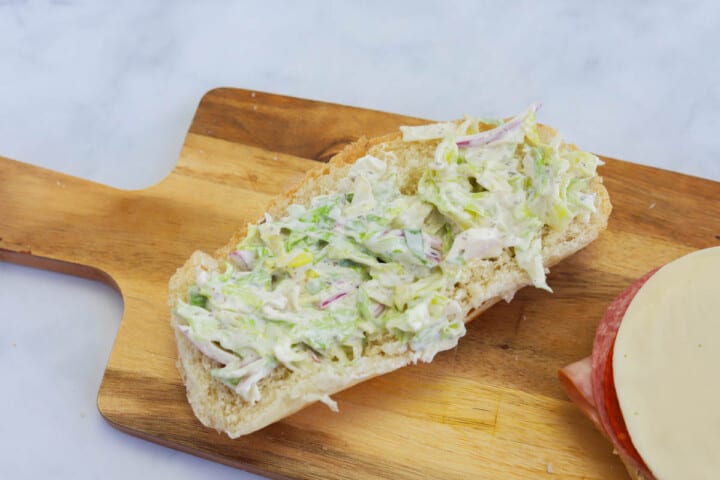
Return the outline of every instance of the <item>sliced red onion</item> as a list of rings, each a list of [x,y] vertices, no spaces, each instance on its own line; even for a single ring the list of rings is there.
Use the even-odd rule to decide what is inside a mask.
[[[442,259],[442,251],[443,245],[442,240],[438,237],[424,233],[423,235],[424,244],[427,250],[425,254],[427,260],[431,263],[440,263]]]
[[[315,363],[319,363],[320,361],[317,355],[312,349],[308,349],[309,352],[312,360]]]
[[[177,327],[194,346],[202,353],[206,356],[224,365],[237,361],[238,357],[228,352],[209,341],[201,341],[194,338],[191,327],[187,325],[178,325]]]
[[[532,113],[534,113],[540,109],[541,103],[534,103],[523,113],[515,117],[509,121],[493,129],[462,137],[456,141],[457,146],[463,148],[488,144],[499,140],[521,127],[528,116]]]
[[[322,301],[319,306],[320,309],[324,309],[328,307],[330,304],[347,295],[347,292],[340,292]]]
[[[441,249],[443,245],[443,244],[442,240],[438,237],[433,235],[428,235],[426,234],[425,240],[426,240],[430,247],[431,247],[435,249]]]
[[[243,271],[249,271],[253,269],[256,258],[255,252],[248,250],[237,250],[229,253],[229,257],[232,262]]]
[[[371,312],[374,317],[377,318],[386,310],[386,306],[378,302]]]
[[[440,250],[431,247],[428,252],[427,255],[428,260],[434,263],[440,263],[442,260],[442,254]]]

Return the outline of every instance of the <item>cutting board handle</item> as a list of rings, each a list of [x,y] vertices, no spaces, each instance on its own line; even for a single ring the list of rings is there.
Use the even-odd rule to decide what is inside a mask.
[[[116,282],[104,269],[102,262],[97,262],[98,250],[104,249],[108,242],[97,231],[111,236],[114,232],[110,209],[131,193],[39,167],[0,157],[0,260],[40,268],[76,275],[101,281],[118,289]]]
[[[185,145],[188,149],[173,172],[159,183],[145,190],[121,190],[35,166],[0,157],[0,260],[67,273],[103,281],[119,290],[118,283],[125,289],[127,280],[140,278],[164,285],[175,270],[197,248],[211,249],[224,243],[238,225],[257,216],[268,197],[256,194],[275,194],[295,183],[308,167],[297,159],[326,160],[356,138],[359,132],[371,137],[392,131],[400,124],[412,125],[424,122],[420,119],[246,90],[220,88],[208,92],[202,100]],[[271,172],[281,153],[283,161],[291,164],[287,174],[258,190],[257,171],[238,174],[245,159],[257,156],[259,151],[266,154],[265,172]],[[253,201],[229,212],[221,206],[231,194],[231,201],[248,184]],[[216,141],[223,142],[224,149],[220,155]],[[203,151],[207,149],[217,153],[209,158]],[[242,145],[242,153],[230,145]]]

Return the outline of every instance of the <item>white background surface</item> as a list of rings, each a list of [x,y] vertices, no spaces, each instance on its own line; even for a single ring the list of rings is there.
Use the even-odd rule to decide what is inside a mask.
[[[568,139],[595,152],[720,181],[720,17],[719,3],[709,0],[693,2],[398,2],[389,7],[385,2],[150,2],[32,2],[0,0],[0,155],[123,188],[142,188],[158,181],[172,169],[201,94],[215,86],[233,86],[373,108],[429,118],[448,119],[467,113],[490,116],[511,115],[536,99],[545,103],[539,119],[561,129]],[[91,281],[0,263],[0,378],[3,412],[0,424],[0,478],[139,478],[169,479],[256,478],[248,474],[145,442],[113,430],[99,415],[94,402],[122,312],[122,301],[111,289]]]

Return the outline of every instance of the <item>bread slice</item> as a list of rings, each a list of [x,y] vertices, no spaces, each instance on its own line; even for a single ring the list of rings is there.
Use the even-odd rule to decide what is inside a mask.
[[[418,361],[420,355],[410,349],[402,354],[384,354],[380,344],[367,346],[361,357],[348,364],[325,362],[312,363],[306,368],[293,372],[281,367],[259,382],[262,398],[251,405],[211,375],[211,370],[222,366],[204,355],[181,333],[174,328],[179,355],[177,366],[186,386],[188,399],[197,418],[205,425],[226,433],[233,438],[255,431],[281,419],[318,400],[334,405],[329,396],[363,381]],[[311,170],[300,184],[272,202],[267,211],[274,219],[284,216],[288,206],[294,203],[307,204],[315,196],[333,191],[338,181],[345,177],[352,163],[367,154],[386,160],[399,174],[399,183],[404,193],[413,188],[436,149],[439,141],[404,142],[399,133],[372,139],[363,138],[350,145],[330,161]],[[470,261],[461,279],[447,295],[457,300],[467,314],[466,323],[502,299],[509,301],[519,289],[531,283],[528,274],[518,266],[509,250],[505,249],[498,259]],[[543,258],[545,266],[549,267],[581,249],[593,241],[606,226],[611,207],[609,197],[600,177],[595,177],[589,186],[596,198],[596,210],[587,223],[576,219],[562,232],[553,231],[546,227],[543,239]],[[170,305],[186,298],[189,286],[194,283],[198,269],[213,271],[221,268],[224,259],[246,235],[246,228],[242,227],[229,242],[212,256],[201,252],[195,252],[170,280]],[[541,126],[539,130],[542,137],[554,135],[554,130]],[[172,323],[177,328],[180,319],[173,314]]]

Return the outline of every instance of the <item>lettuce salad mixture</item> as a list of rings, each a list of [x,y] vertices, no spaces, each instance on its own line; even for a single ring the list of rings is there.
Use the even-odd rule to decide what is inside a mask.
[[[468,118],[463,123],[442,123],[416,127],[402,127],[404,141],[440,140],[433,157],[414,188],[402,188],[415,194],[402,194],[394,166],[369,154],[355,162],[334,193],[313,198],[309,205],[291,205],[282,219],[266,216],[264,222],[249,226],[247,237],[229,254],[223,272],[199,272],[186,300],[176,303],[175,312],[185,323],[177,327],[202,353],[222,364],[211,373],[251,404],[261,398],[258,382],[280,367],[293,371],[311,362],[358,362],[368,344],[381,345],[382,352],[389,355],[411,352],[418,358],[429,362],[438,351],[452,348],[465,332],[463,307],[449,296],[463,266],[478,259],[495,258],[508,248],[537,287],[548,289],[541,253],[543,228],[563,229],[578,215],[586,222],[594,208],[594,196],[587,187],[601,161],[596,156],[566,147],[558,135],[546,144],[539,136],[535,118],[537,104],[506,123]]]

